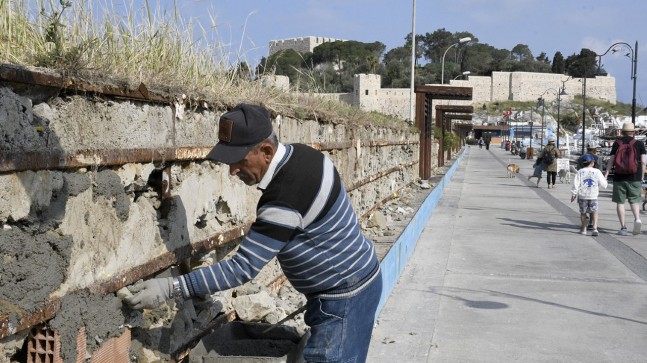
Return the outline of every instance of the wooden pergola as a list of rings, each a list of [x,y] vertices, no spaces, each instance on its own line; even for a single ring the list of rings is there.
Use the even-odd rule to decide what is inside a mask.
[[[446,127],[450,127],[450,130],[454,130],[459,137],[462,145],[468,133],[473,130],[472,117],[472,113],[458,114],[460,113],[447,113],[444,117]],[[446,158],[451,160],[451,154],[452,150],[448,148]],[[453,121],[461,121],[459,122],[451,122]]]
[[[420,159],[419,174],[422,179],[427,179],[431,177],[431,149],[433,134],[433,116],[432,104],[434,100],[472,100],[472,87],[430,86],[415,86],[414,90],[416,94],[416,107],[415,122],[420,131]],[[436,126],[443,128],[444,122],[443,123],[444,113],[461,113],[465,115],[466,111],[440,111],[436,109]],[[444,165],[444,152],[443,148],[444,140],[441,134],[440,145],[438,155],[438,166]],[[473,110],[472,106],[450,106],[453,107],[469,107]]]

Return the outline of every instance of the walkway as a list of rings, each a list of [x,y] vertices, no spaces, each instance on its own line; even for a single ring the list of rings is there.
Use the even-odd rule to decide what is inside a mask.
[[[610,201],[611,185],[600,197],[600,237],[583,236],[578,233],[579,215],[576,203],[570,203],[570,184],[559,184],[557,189],[546,189],[545,177],[538,188],[526,178],[531,172],[532,161],[522,160],[499,148],[481,149],[472,146],[467,151],[420,237],[413,253],[377,320],[367,362],[437,362],[441,363],[492,362],[647,362],[647,233],[624,237],[616,235],[618,225],[614,204]],[[514,179],[507,178],[505,168],[509,159],[521,165],[521,173]],[[628,210],[626,219],[633,220]]]

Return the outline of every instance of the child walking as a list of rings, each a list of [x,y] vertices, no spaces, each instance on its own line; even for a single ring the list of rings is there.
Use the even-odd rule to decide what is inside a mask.
[[[593,228],[592,236],[599,236],[597,228],[598,212],[598,196],[600,187],[606,188],[608,184],[606,179],[600,170],[594,167],[594,157],[590,154],[586,154],[581,157],[583,167],[576,173],[571,190],[571,203],[577,198],[579,206],[581,224],[579,233],[586,236],[587,232],[588,216],[590,216]]]
[[[537,187],[539,187],[539,184],[542,177],[543,169],[542,159],[540,156],[536,161],[533,166],[533,174],[528,176],[528,180],[529,180],[534,177],[538,178],[537,179]]]

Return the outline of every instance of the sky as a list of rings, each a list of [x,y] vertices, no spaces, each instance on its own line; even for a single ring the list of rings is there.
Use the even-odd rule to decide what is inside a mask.
[[[550,61],[559,50],[565,58],[587,48],[601,55],[615,42],[626,42],[633,48],[638,41],[637,63],[636,92],[637,105],[647,105],[647,1],[642,0],[416,0],[415,33],[420,34],[431,33],[440,28],[453,32],[469,31],[482,43],[510,50],[517,44],[527,44],[535,57],[545,51]],[[256,65],[262,57],[268,55],[269,40],[314,36],[369,42],[379,41],[386,45],[386,51],[405,44],[404,37],[412,31],[413,0],[241,0],[232,1],[213,0],[147,0],[162,7],[175,5],[184,19],[195,19],[216,35],[232,54],[252,65]],[[632,58],[624,56],[629,50],[625,47],[624,52],[608,53],[602,59],[603,69],[616,78],[617,100],[630,104],[633,97]]]

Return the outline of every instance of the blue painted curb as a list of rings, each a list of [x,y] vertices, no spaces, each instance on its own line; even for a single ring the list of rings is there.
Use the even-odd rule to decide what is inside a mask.
[[[391,293],[398,279],[415,248],[417,242],[421,234],[438,203],[445,187],[450,181],[456,169],[462,160],[465,150],[449,169],[445,175],[434,189],[427,197],[402,233],[389,251],[381,261],[382,283],[382,293],[376,314],[378,316]]]

